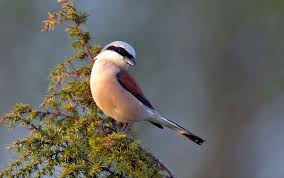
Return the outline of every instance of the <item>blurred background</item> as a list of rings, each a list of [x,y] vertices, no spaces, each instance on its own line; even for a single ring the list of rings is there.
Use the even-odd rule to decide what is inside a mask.
[[[138,136],[148,148],[181,178],[284,178],[284,70],[284,1],[269,0],[198,0],[200,1],[188,0],[173,1],[169,0],[141,1],[121,0],[117,1],[105,0],[78,0],[79,7],[90,12],[88,30],[96,36],[93,42],[104,45],[113,40],[124,40],[136,47],[137,57],[137,65],[131,71],[140,83],[150,101],[165,116],[191,130],[205,139],[206,143],[200,147],[177,135],[168,129],[160,130],[146,123],[135,123]],[[68,45],[69,41],[63,28],[57,28],[55,32],[49,33],[40,32],[41,21],[45,20],[48,11],[54,11],[58,9],[57,1],[35,0],[0,0],[0,114],[8,113],[15,103],[21,102],[39,106],[43,96],[47,94],[48,74],[54,67],[72,53]],[[17,156],[5,149],[5,145],[15,139],[26,135],[27,131],[21,127],[11,130],[0,126],[0,169],[5,167],[8,162]]]

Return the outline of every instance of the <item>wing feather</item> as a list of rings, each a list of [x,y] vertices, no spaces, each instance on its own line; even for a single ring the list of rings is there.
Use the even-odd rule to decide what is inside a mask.
[[[135,80],[127,71],[121,70],[116,76],[117,79],[121,86],[134,96],[137,99],[146,106],[152,109],[154,109],[154,108],[151,103],[147,100],[143,92],[139,86],[136,82]],[[160,128],[163,128],[163,126],[157,123],[149,122],[156,126]]]
[[[118,81],[121,85],[124,88],[134,96],[142,103],[146,106],[152,109],[154,109],[154,108],[151,103],[147,100],[143,92],[139,86],[136,82],[134,78],[126,71],[120,71],[117,75],[117,79]]]

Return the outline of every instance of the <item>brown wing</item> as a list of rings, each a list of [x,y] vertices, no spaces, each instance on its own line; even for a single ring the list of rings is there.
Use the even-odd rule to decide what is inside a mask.
[[[146,106],[152,109],[154,109],[154,108],[151,103],[147,100],[143,92],[139,86],[136,82],[134,78],[126,71],[121,70],[116,76],[116,77],[118,81],[121,85],[124,88],[129,92],[137,99]],[[160,128],[163,128],[163,126],[159,124],[151,122],[151,123]]]
[[[120,71],[117,75],[117,79],[118,81],[121,85],[124,88],[134,96],[141,102],[148,107],[152,109],[154,109],[154,108],[151,104],[146,98],[143,92],[140,88],[138,84],[136,83],[134,78],[130,76],[128,72],[126,71]]]

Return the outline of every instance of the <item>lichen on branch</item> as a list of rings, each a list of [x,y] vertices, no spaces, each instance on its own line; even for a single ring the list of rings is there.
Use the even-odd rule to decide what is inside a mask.
[[[139,141],[135,140],[131,133],[126,134],[121,132],[121,124],[115,124],[111,118],[101,118],[102,114],[94,102],[91,96],[89,84],[89,78],[94,58],[101,50],[101,46],[91,44],[92,36],[83,26],[87,21],[88,14],[75,8],[75,4],[68,1],[59,1],[60,10],[56,12],[48,13],[48,18],[43,23],[43,31],[53,31],[57,25],[64,26],[68,36],[71,40],[70,48],[74,51],[74,55],[67,58],[52,71],[49,77],[50,83],[48,89],[49,95],[45,96],[41,104],[40,108],[35,108],[29,105],[23,104],[17,104],[11,112],[0,118],[0,124],[12,128],[16,125],[20,125],[25,127],[30,131],[27,136],[13,142],[7,146],[7,149],[15,150],[19,155],[17,159],[9,163],[6,168],[0,171],[0,177],[24,177],[28,176],[37,177],[47,176],[62,177],[173,177],[172,173],[156,158],[149,152],[142,148]]]

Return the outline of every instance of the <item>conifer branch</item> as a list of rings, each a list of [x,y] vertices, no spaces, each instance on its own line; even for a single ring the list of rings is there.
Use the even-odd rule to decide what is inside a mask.
[[[158,163],[164,171],[166,171],[168,175],[167,178],[175,178],[175,176],[171,171],[170,169],[166,167],[164,163],[157,158],[157,157],[153,155],[154,154],[150,152],[145,149],[144,149],[140,147],[139,147],[140,149],[148,154],[152,157],[154,161]]]
[[[122,125],[115,123],[111,118],[101,118],[101,112],[92,99],[89,84],[89,78],[94,58],[99,53],[102,48],[97,45],[91,45],[90,42],[92,38],[89,32],[81,26],[87,22],[88,14],[75,8],[75,4],[67,0],[58,0],[60,6],[60,10],[56,12],[48,13],[47,20],[43,21],[43,31],[53,31],[57,25],[62,25],[66,27],[66,31],[71,40],[71,47],[74,51],[74,55],[67,58],[63,63],[58,65],[51,73],[49,77],[50,83],[48,89],[49,95],[44,97],[40,108],[36,109],[29,105],[21,104],[17,104],[11,112],[1,117],[0,118],[0,125],[6,125],[11,128],[15,125],[22,125],[27,127],[30,131],[29,135],[8,145],[7,149],[13,149],[18,152],[19,156],[17,159],[9,163],[6,169],[0,170],[0,177],[32,177],[53,176],[59,172],[59,177],[119,177],[123,178],[128,177],[165,177],[174,178],[174,174],[157,158],[147,150],[143,149],[139,141],[136,141],[131,133],[127,134],[120,132]]]

